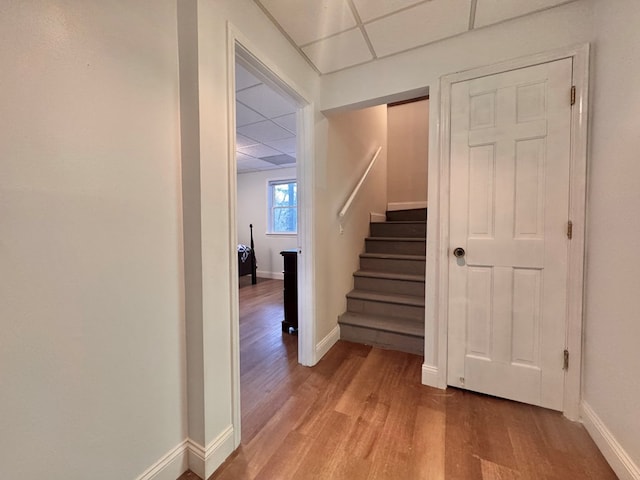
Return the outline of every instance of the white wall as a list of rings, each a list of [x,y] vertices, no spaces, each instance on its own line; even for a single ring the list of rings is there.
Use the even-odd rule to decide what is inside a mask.
[[[359,255],[364,249],[364,239],[369,233],[369,212],[384,212],[386,208],[387,134],[387,118],[386,105],[335,114],[327,118],[326,155],[317,157],[318,180],[316,187],[316,283],[318,298],[316,306],[317,337],[319,342],[337,326],[337,317],[346,310],[346,295],[353,287],[352,273],[359,268]],[[348,214],[343,219],[343,233],[340,233],[339,212],[369,164],[373,155],[379,146],[383,147],[376,163]]]
[[[388,107],[388,161],[387,165],[388,177],[387,195],[389,203],[427,202],[428,159],[429,111],[429,99]]]
[[[178,104],[179,100],[175,0],[156,1],[4,0],[0,6],[0,232],[0,472],[1,478],[132,479],[185,439],[186,417]]]
[[[253,229],[256,253],[258,276],[268,278],[277,278],[282,279],[283,263],[283,257],[279,254],[282,250],[295,248],[298,246],[297,235],[267,235],[268,202],[268,182],[274,180],[296,180],[296,167],[272,170],[238,174],[237,189],[238,207],[237,212],[238,234],[238,242],[250,246],[250,233],[249,224],[253,224]]]
[[[619,0],[615,2],[595,1],[594,19],[595,25],[592,72],[591,149],[589,193],[588,197],[587,274],[585,328],[584,400],[606,426],[635,463],[640,468],[640,409],[637,402],[640,397],[640,275],[640,256],[636,249],[640,241],[640,198],[638,153],[640,149],[640,90],[637,85],[640,74],[638,55],[640,48],[640,4],[635,0]]]

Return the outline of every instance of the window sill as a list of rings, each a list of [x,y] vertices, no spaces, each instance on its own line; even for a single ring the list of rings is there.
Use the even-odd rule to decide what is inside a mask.
[[[297,233],[293,233],[287,232],[288,233],[272,232],[266,232],[265,236],[281,237],[297,238]]]

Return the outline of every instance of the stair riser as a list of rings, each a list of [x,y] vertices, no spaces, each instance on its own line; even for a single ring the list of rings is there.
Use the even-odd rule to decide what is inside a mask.
[[[341,339],[352,342],[375,346],[381,348],[405,352],[420,355],[424,355],[424,339],[422,338],[384,331],[349,325],[341,325],[340,332]]]
[[[395,273],[417,274],[421,275],[425,273],[425,260],[405,260],[376,258],[360,258],[360,265],[362,270]]]
[[[380,278],[354,276],[354,289],[386,293],[418,296],[423,297],[425,292],[425,286],[424,282],[411,281]]]
[[[386,213],[386,217],[388,221],[424,221],[427,217],[427,213],[426,209],[417,209],[415,210],[387,211]]]
[[[366,244],[365,248],[367,253],[384,253],[410,255],[425,255],[426,249],[426,241],[404,241],[398,240],[388,241],[384,241],[372,239],[366,239]]]
[[[373,237],[399,237],[403,238],[408,237],[417,237],[426,238],[426,223],[406,224],[382,223],[370,223],[370,235]]]
[[[366,300],[347,298],[347,311],[360,313],[402,318],[406,318],[418,320],[424,319],[424,307],[409,305],[396,304]]]

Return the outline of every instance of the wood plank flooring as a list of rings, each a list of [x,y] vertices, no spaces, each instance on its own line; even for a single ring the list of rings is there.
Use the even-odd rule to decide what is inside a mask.
[[[391,480],[444,479],[448,480],[577,479],[608,480],[616,477],[581,424],[568,421],[560,413],[452,388],[444,391],[420,385],[421,357],[339,341],[313,369],[297,365],[297,338],[281,333],[282,307],[282,281],[260,279],[257,285],[240,288],[241,342],[242,445],[209,479],[214,480],[264,479],[269,480]],[[187,472],[180,480],[195,479],[195,475]]]

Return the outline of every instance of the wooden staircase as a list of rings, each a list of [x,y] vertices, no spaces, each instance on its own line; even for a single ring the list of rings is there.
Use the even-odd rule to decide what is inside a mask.
[[[354,272],[354,289],[347,294],[347,311],[338,318],[341,330],[341,339],[420,355],[424,354],[425,270],[426,236],[426,208],[413,210],[388,211],[386,222],[370,224],[370,236],[365,239],[365,253],[360,254],[360,270]]]

